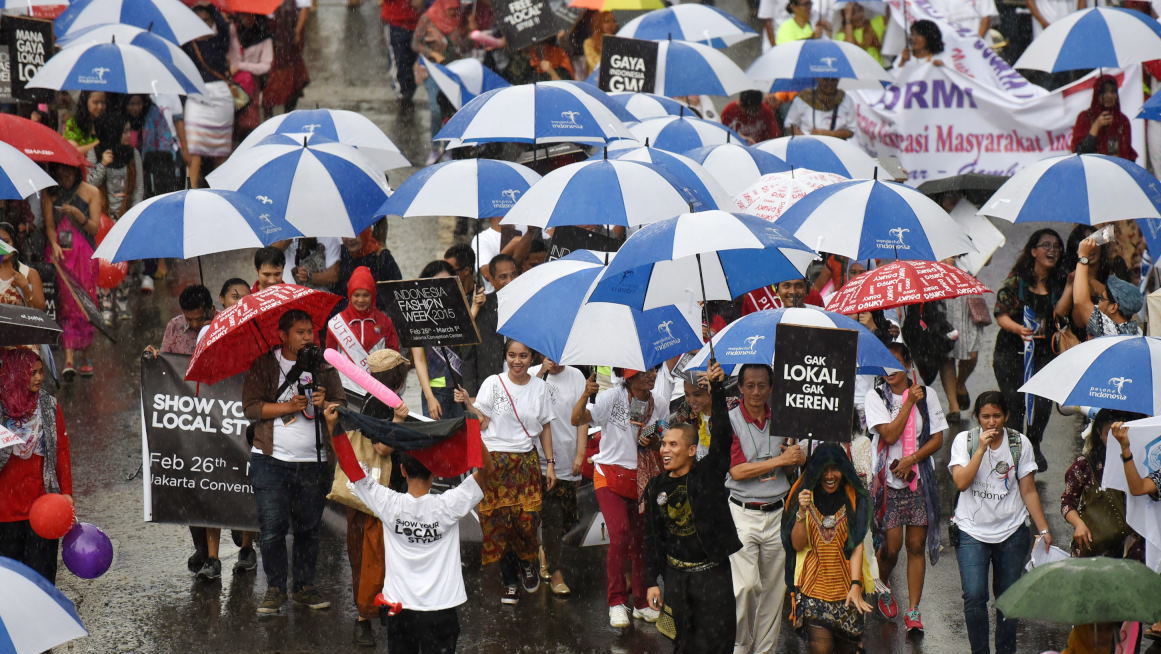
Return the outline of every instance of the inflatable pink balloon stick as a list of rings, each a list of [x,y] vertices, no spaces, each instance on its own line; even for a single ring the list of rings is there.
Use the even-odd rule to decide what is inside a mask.
[[[363,389],[390,407],[397,408],[402,402],[401,398],[393,391],[377,380],[347,357],[332,348],[327,348],[324,352],[325,360]]]

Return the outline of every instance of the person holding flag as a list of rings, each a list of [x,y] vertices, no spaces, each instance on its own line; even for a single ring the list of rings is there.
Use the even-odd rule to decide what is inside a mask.
[[[328,321],[329,341],[337,344],[337,348],[363,369],[368,370],[368,359],[370,355],[385,348],[399,352],[399,338],[391,319],[376,307],[376,283],[369,268],[361,265],[354,270],[347,284],[348,302],[347,307]],[[361,396],[364,391],[350,379],[340,373],[340,378],[345,389]]]

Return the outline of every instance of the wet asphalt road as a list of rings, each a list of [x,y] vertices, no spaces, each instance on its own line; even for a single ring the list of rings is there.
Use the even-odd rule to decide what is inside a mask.
[[[328,510],[317,583],[335,604],[330,610],[316,612],[291,606],[284,616],[258,619],[254,609],[266,587],[261,573],[232,578],[228,572],[218,584],[197,584],[184,567],[190,551],[188,531],[182,526],[143,523],[141,477],[135,476],[141,461],[137,355],[145,344],[159,343],[166,319],[176,314],[179,289],[199,278],[196,264],[179,263],[151,298],[135,298],[135,319],[118,327],[119,345],[98,339],[92,351],[98,376],[62,389],[61,398],[72,439],[75,491],[80,519],[97,524],[111,536],[118,554],[111,570],[99,580],[79,580],[62,567],[58,584],[76,603],[91,636],[58,648],[57,652],[278,652],[285,653],[369,651],[350,645],[354,612],[341,514]],[[466,544],[464,559],[469,601],[461,610],[460,652],[644,653],[669,651],[668,641],[640,621],[621,634],[606,625],[603,550],[591,547],[573,555],[566,575],[574,595],[569,599],[553,598],[543,589],[514,608],[500,606],[498,571],[478,569],[478,546]],[[356,10],[331,2],[321,2],[308,34],[308,56],[313,80],[301,107],[319,105],[361,111],[379,123],[413,161],[422,162],[427,152],[427,107],[420,90],[413,115],[401,115],[386,79],[385,50],[376,4],[369,2]],[[871,617],[867,630],[868,652],[954,653],[967,651],[955,554],[948,549],[939,565],[929,568],[923,605],[927,636],[916,640],[907,639],[899,623]],[[393,220],[388,242],[406,278],[441,253],[452,241],[453,219]],[[1072,534],[1057,510],[1064,468],[1078,449],[1075,419],[1054,415],[1044,447],[1052,467],[1037,480],[1056,542],[1065,544]],[[229,276],[251,277],[248,252],[203,257],[204,282],[214,291]],[[1066,631],[1058,625],[1024,624],[1020,632],[1020,653],[1062,648]],[[994,386],[989,357],[995,333],[992,326],[981,349],[981,361],[968,386],[973,396]],[[980,276],[994,288],[1010,268],[1013,254],[1006,250]],[[944,514],[952,507],[945,447],[936,465],[944,484]],[[1006,226],[1009,240],[1017,249],[1033,228]],[[222,546],[223,570],[231,569],[238,550],[226,538]],[[781,651],[802,651],[790,636]],[[415,406],[414,381],[406,399]],[[898,570],[895,588],[906,587]],[[412,171],[401,171],[393,187]]]

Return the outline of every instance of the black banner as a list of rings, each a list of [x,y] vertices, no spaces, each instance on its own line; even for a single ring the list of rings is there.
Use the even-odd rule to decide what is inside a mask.
[[[779,436],[843,442],[851,440],[856,364],[857,332],[843,329],[809,327],[782,323],[778,325],[775,338],[774,380],[771,405],[772,414],[778,417],[776,423]]]
[[[4,16],[0,24],[0,42],[5,43],[8,54],[11,96],[17,99],[38,102],[51,101],[54,91],[47,89],[26,89],[26,84],[44,65],[53,52],[54,47],[52,22],[48,20],[14,16]]]
[[[657,69],[658,43],[653,41],[611,36],[605,36],[603,40],[599,73],[599,88],[611,92],[645,92],[650,93],[654,91]]]
[[[498,21],[510,50],[521,50],[556,35],[560,25],[547,0],[511,0],[498,5]]]
[[[141,385],[143,432],[144,513],[146,521],[239,529],[257,531],[258,521],[249,478],[250,449],[245,436],[247,423],[242,410],[242,375],[235,376],[213,385],[198,385],[183,380],[190,356],[163,354],[156,358],[142,358]]]
[[[471,345],[479,343],[479,334],[470,314],[461,288],[457,279],[453,278],[431,278],[397,281],[379,282],[380,292],[386,299],[386,312],[393,322],[403,347]]]
[[[619,249],[621,241],[609,234],[595,232],[576,226],[562,226],[554,228],[552,238],[549,244],[549,261],[561,258],[575,250],[586,249],[601,252],[615,252]]]

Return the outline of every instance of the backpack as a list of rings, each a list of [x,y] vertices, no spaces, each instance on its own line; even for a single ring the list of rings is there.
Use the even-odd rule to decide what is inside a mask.
[[[1013,473],[1015,479],[1019,480],[1018,469],[1022,445],[1019,432],[1005,427],[1004,430],[1007,436],[1009,449],[1013,460]],[[977,426],[968,431],[968,436],[967,449],[969,458],[974,455],[980,444],[980,440],[981,428]]]

